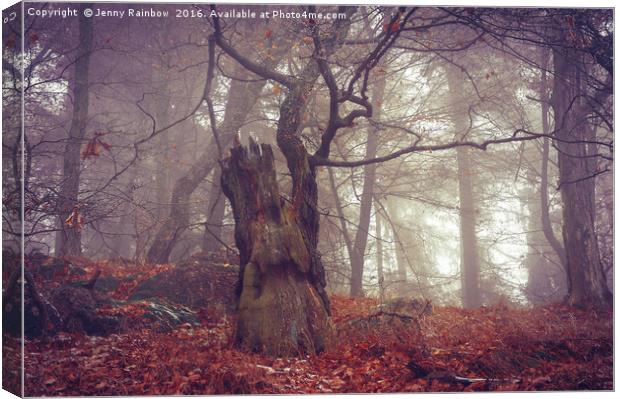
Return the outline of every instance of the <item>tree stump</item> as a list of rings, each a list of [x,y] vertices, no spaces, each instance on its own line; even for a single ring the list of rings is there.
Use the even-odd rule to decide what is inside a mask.
[[[314,286],[311,269],[315,249],[308,247],[302,233],[302,228],[294,206],[281,199],[277,182],[272,147],[266,144],[258,145],[251,140],[249,147],[237,146],[231,150],[231,156],[222,162],[222,190],[231,203],[235,220],[235,240],[240,253],[239,315],[234,341],[239,347],[276,356],[288,356],[303,353],[318,353],[329,345],[333,332],[333,327],[326,304],[319,293],[322,288]]]

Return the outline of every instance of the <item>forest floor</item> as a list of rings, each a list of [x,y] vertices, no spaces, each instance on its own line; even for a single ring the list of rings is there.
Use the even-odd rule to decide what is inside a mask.
[[[357,299],[334,296],[332,300],[332,314],[338,337],[333,348],[319,355],[284,358],[272,358],[235,349],[231,344],[235,318],[219,312],[200,312],[200,325],[182,324],[166,333],[145,329],[95,338],[77,333],[60,333],[46,339],[26,340],[26,396],[200,394],[255,394],[417,392],[572,390],[613,390],[613,313],[586,312],[562,306],[515,309],[501,306],[468,310],[452,307],[434,307],[433,313],[414,320],[377,317],[377,302],[371,298]],[[140,306],[127,306],[124,311],[139,316]],[[15,339],[4,335],[5,345]]]

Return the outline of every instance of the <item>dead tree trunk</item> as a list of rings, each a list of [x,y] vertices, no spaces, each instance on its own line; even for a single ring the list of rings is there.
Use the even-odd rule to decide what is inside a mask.
[[[351,111],[345,118],[340,116],[340,103],[351,99],[355,81],[363,75],[356,72],[347,90],[340,89],[326,59],[335,53],[341,39],[347,36],[350,25],[350,18],[357,8],[340,8],[341,12],[347,13],[349,18],[334,21],[330,35],[320,35],[317,23],[310,28],[316,52],[312,60],[293,78],[248,60],[225,40],[217,17],[213,18],[215,42],[227,53],[249,69],[266,78],[275,80],[287,87],[287,93],[280,106],[276,136],[279,149],[285,157],[292,184],[290,203],[284,204],[280,198],[275,178],[271,146],[251,144],[248,151],[237,145],[222,166],[222,188],[231,202],[235,219],[235,239],[240,252],[242,280],[240,298],[240,314],[236,334],[236,344],[278,356],[296,354],[300,351],[315,353],[328,346],[333,329],[329,315],[329,300],[326,293],[325,272],[318,249],[319,220],[317,174],[317,159],[326,159],[329,155],[329,147],[339,128],[351,125],[357,117],[372,117],[372,108],[365,96],[365,84],[355,102],[364,108]],[[330,117],[318,148],[313,156],[308,153],[301,135],[301,121],[305,105],[319,76],[323,77],[330,90]],[[381,59],[381,47],[390,48],[385,39],[369,56],[365,77],[366,81],[371,68]],[[309,11],[314,12],[314,7],[310,6]]]
[[[318,193],[315,167],[311,166],[308,153],[297,133],[304,102],[313,88],[319,73],[316,63],[310,63],[301,73],[302,78],[290,90],[280,108],[280,116],[276,135],[279,148],[286,157],[287,165],[292,177],[292,196],[290,206],[283,206],[280,201],[274,174],[252,183],[252,175],[256,179],[259,174],[252,171],[252,167],[262,170],[261,176],[274,168],[270,146],[252,144],[247,154],[239,155],[239,148],[233,149],[233,153],[222,169],[222,189],[231,202],[235,219],[235,238],[240,254],[241,271],[239,309],[240,313],[236,333],[236,342],[240,346],[278,356],[292,355],[303,351],[311,353],[320,352],[328,346],[332,332],[329,302],[325,289],[325,271],[317,249],[319,228]],[[248,202],[233,198],[234,190],[241,183],[243,190],[251,190],[246,194],[260,203],[254,206],[258,211],[247,210]],[[249,159],[231,167],[235,157]],[[270,226],[269,220],[276,222],[266,230],[260,227],[262,223]],[[256,262],[251,259],[255,251],[259,257]],[[245,232],[258,231],[250,236]]]
[[[59,230],[56,236],[55,252],[56,256],[71,255],[81,255],[81,227],[79,223],[65,223],[71,216],[79,213],[78,195],[80,180],[80,150],[85,134],[88,116],[89,98],[89,72],[90,56],[93,41],[92,22],[90,18],[79,16],[79,42],[74,70],[73,89],[74,97],[73,102],[74,106],[72,118],[63,158],[63,177],[60,185],[58,205],[58,220]],[[79,15],[88,5],[82,5]]]
[[[312,260],[314,248],[308,248],[303,223],[298,217],[295,205],[287,203],[281,199],[276,177],[272,147],[265,144],[260,146],[251,141],[249,148],[241,147],[232,148],[231,155],[222,165],[222,189],[231,202],[235,221],[235,241],[240,253],[242,272],[242,286],[239,302],[239,316],[235,339],[239,346],[256,351],[260,351],[279,356],[295,355],[300,352],[316,353],[325,349],[329,343],[333,328],[325,305],[317,288],[312,282]]]
[[[216,43],[241,63],[260,74],[273,77],[286,84],[288,91],[280,107],[276,137],[278,146],[286,160],[292,183],[290,204],[283,205],[276,182],[271,146],[251,144],[249,149],[233,148],[230,158],[224,161],[222,167],[222,189],[231,202],[235,219],[235,239],[240,253],[241,277],[239,307],[240,314],[236,331],[236,345],[278,356],[292,355],[301,352],[318,353],[330,345],[333,328],[330,317],[330,306],[326,291],[325,271],[317,248],[319,229],[318,192],[316,169],[300,135],[300,129],[303,110],[318,78],[327,66],[318,58],[305,65],[296,78],[284,77],[244,58],[224,41],[218,19],[214,18]],[[335,38],[347,36],[350,23],[348,19],[335,22],[332,33],[321,51],[322,57],[329,57],[337,48]],[[333,91],[330,95],[331,121],[327,132],[337,131],[334,113],[339,109]],[[315,44],[319,43],[318,32],[313,28]],[[328,139],[324,137],[327,146],[333,137]]]

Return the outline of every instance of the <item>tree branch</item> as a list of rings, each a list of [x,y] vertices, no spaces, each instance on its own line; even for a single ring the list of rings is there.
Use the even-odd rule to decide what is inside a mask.
[[[385,156],[356,161],[336,161],[317,157],[313,159],[313,164],[317,166],[344,167],[356,167],[385,162],[399,157],[408,154],[416,152],[433,151],[438,151],[456,148],[466,146],[485,150],[489,145],[502,144],[513,142],[527,141],[537,139],[541,135],[535,135],[520,137],[516,137],[517,132],[511,137],[500,139],[488,140],[481,143],[477,143],[472,141],[453,142],[444,144],[432,145],[421,145],[415,144],[409,147],[400,150]]]
[[[289,76],[279,73],[274,70],[267,68],[252,61],[242,55],[223,38],[223,36],[219,19],[215,5],[211,5],[211,10],[215,12],[212,18],[214,29],[214,37],[217,45],[236,61],[250,71],[264,78],[273,80],[285,86],[290,89],[294,83],[294,79]]]

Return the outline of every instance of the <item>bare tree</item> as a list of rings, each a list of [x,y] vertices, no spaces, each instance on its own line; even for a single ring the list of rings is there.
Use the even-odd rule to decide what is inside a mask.
[[[58,205],[58,218],[59,229],[56,239],[56,245],[55,254],[60,255],[80,255],[82,250],[81,245],[81,233],[82,225],[78,195],[80,182],[80,151],[86,133],[89,111],[89,76],[90,54],[92,50],[93,34],[92,19],[83,16],[83,11],[88,8],[88,4],[82,4],[79,8],[79,41],[75,64],[72,89],[74,95],[73,108],[73,114],[63,157],[63,178],[60,185]]]

